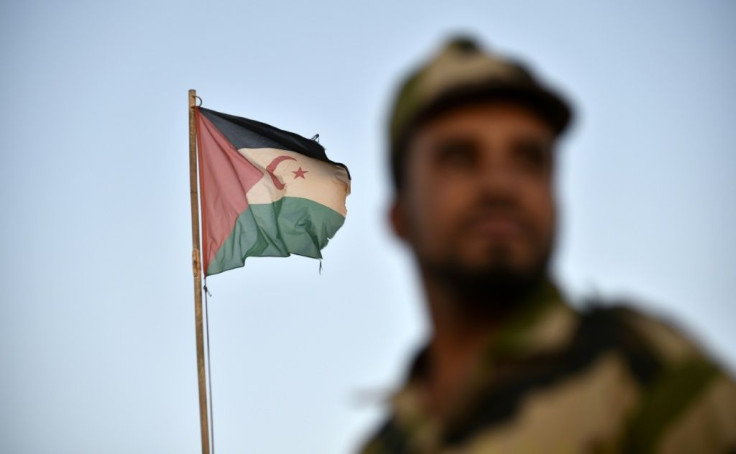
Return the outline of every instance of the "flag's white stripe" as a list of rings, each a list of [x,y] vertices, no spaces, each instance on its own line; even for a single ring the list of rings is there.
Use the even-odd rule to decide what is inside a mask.
[[[310,199],[346,216],[345,198],[350,192],[350,181],[344,168],[294,152],[268,148],[253,149],[243,148],[237,151],[265,174],[258,183],[246,193],[246,198],[250,204],[272,203],[284,197],[298,197]],[[279,189],[273,180],[271,174],[283,185],[283,189]],[[267,169],[272,162],[277,164],[270,174]],[[304,178],[298,177],[296,173],[300,168],[304,172]],[[281,156],[287,158],[278,160]]]

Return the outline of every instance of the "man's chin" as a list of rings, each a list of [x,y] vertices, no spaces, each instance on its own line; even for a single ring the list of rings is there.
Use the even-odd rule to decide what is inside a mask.
[[[521,301],[544,281],[547,275],[547,259],[536,264],[524,266],[512,263],[511,260],[504,260],[499,257],[495,258],[484,263],[453,263],[449,262],[439,263],[424,263],[423,267],[431,279],[446,286],[463,299],[469,302],[475,301],[485,305],[497,302],[507,305],[516,301]]]

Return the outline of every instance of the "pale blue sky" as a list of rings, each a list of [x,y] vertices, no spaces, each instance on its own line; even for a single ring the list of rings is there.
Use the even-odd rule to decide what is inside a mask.
[[[426,336],[426,322],[409,257],[388,232],[384,218],[388,194],[383,152],[385,112],[398,77],[435,49],[449,32],[468,31],[496,50],[523,57],[575,101],[580,118],[562,144],[559,181],[562,221],[555,273],[573,299],[592,294],[630,297],[686,327],[731,369],[735,370],[736,218],[736,166],[735,3],[728,1],[510,2],[480,1],[436,2],[262,2],[225,0],[217,2],[4,1],[0,7],[1,117],[0,154],[0,309],[0,451],[16,453],[195,453],[200,452],[190,251],[187,124],[187,90],[194,87],[209,108],[270,123],[308,137],[318,132],[331,158],[349,165],[354,182],[346,224],[327,248],[321,276],[316,261],[303,258],[248,260],[247,266],[209,280],[216,442],[219,453],[350,453],[383,416],[379,398],[399,383],[407,358]]]

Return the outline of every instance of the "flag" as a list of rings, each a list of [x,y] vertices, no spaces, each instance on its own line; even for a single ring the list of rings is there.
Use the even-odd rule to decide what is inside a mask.
[[[344,223],[346,213],[345,200],[350,191],[350,177],[347,167],[328,159],[324,148],[317,142],[263,123],[197,107],[196,115],[202,224],[202,238],[203,269],[206,276],[243,266],[246,258],[255,256],[284,257],[294,254],[321,259],[321,251]]]

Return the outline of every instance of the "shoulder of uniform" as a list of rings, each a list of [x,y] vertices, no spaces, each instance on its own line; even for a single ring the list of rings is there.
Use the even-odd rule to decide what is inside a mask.
[[[390,417],[381,425],[379,429],[364,442],[360,451],[361,454],[379,454],[393,452],[401,452],[406,449],[406,436],[398,427],[393,417]]]
[[[683,446],[699,447],[692,452],[732,452],[736,447],[736,383],[731,376],[712,360],[686,332],[667,319],[651,315],[628,302],[596,300],[586,305],[581,317],[587,324],[616,334],[615,348],[622,354],[640,385],[639,404],[630,417],[626,434],[622,441],[625,452],[672,452]]]
[[[664,366],[677,364],[685,361],[706,359],[706,355],[692,337],[674,323],[662,317],[654,316],[636,307],[630,302],[617,300],[607,301],[596,299],[587,301],[583,314],[583,320],[594,320],[602,324],[609,326],[618,331],[622,341],[631,347],[644,351],[653,356]]]

